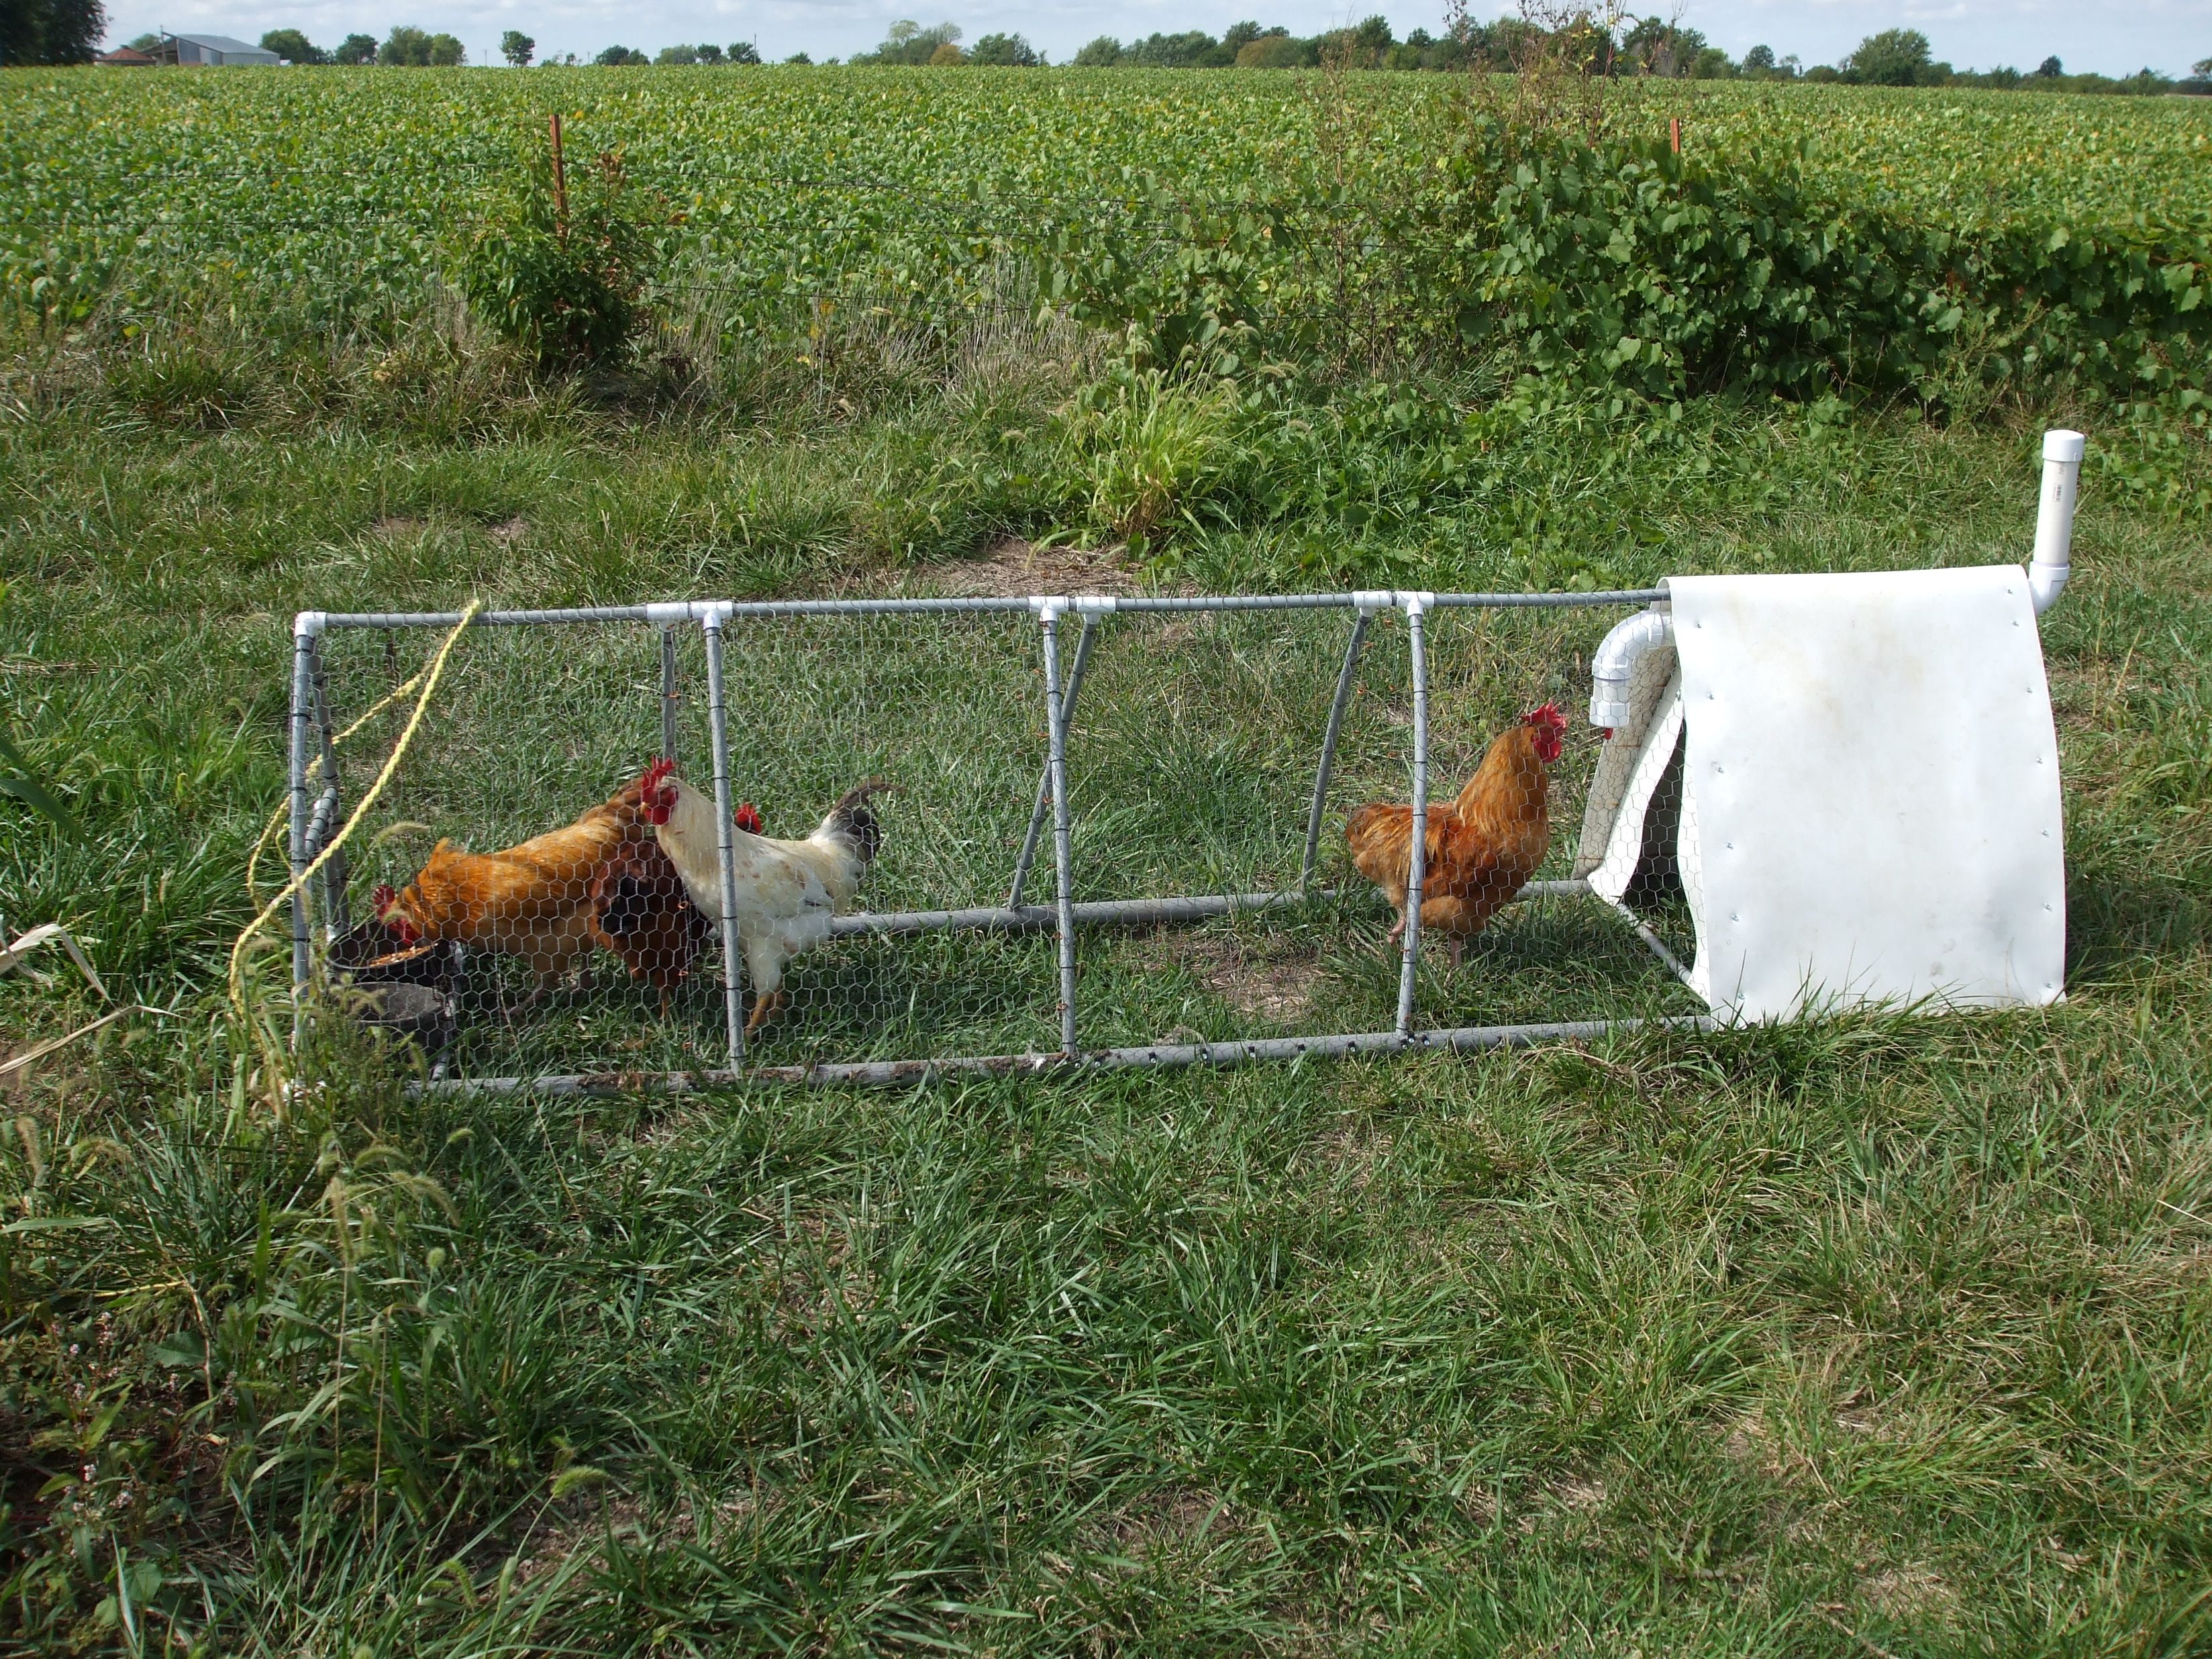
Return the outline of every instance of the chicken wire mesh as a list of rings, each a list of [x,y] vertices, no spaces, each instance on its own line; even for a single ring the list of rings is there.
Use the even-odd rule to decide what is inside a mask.
[[[471,630],[428,720],[351,848],[309,896],[329,974],[368,1018],[404,1030],[447,1076],[478,1079],[722,1070],[740,1025],[741,1066],[769,1073],[983,1056],[1122,1053],[1410,1030],[1641,1017],[1696,1006],[1638,936],[1578,886],[1591,836],[1576,837],[1601,745],[1579,716],[1589,652],[1612,617],[1586,600],[1498,608],[1446,596],[1414,620],[1392,594],[1316,599],[1009,601],[686,607],[681,625],[655,626],[640,611]],[[315,649],[307,755],[419,667],[438,636],[336,617]],[[1656,949],[1684,918],[1669,831],[1658,828],[1622,908]],[[1425,938],[1410,982],[1395,922],[1408,878],[1413,787],[1426,758]],[[1049,684],[1064,712],[1068,935],[1064,942]],[[310,854],[348,807],[320,775],[295,795]],[[710,655],[719,631],[730,834],[717,803]],[[726,991],[724,915],[732,917],[738,994]]]

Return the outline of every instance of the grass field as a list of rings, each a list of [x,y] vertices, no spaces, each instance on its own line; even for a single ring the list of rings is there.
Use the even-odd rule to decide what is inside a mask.
[[[116,997],[155,1006],[11,1075],[0,1153],[0,1638],[38,1653],[1335,1652],[2185,1655],[2212,1644],[2212,1133],[2207,1130],[2212,855],[2212,476],[2201,435],[2061,388],[1947,409],[1910,399],[1634,398],[1523,381],[1492,357],[1334,380],[1206,428],[1212,494],[1142,561],[1048,548],[1024,564],[1001,539],[1093,534],[1091,471],[1121,437],[1069,412],[1106,352],[1068,322],[995,321],[912,351],[889,329],[825,378],[783,370],[738,397],[693,398],[659,380],[542,380],[444,313],[398,336],[272,343],[198,307],[135,355],[98,330],[13,337],[0,428],[0,713],[88,831],[76,841],[0,802],[0,910],[77,930]],[[283,792],[287,625],[292,611],[810,593],[1014,580],[1023,570],[1209,588],[1413,580],[1434,587],[1610,586],[1680,572],[1922,568],[2025,556],[2043,427],[2091,431],[2072,586],[2044,623],[2067,786],[2069,1000],[2048,1012],[1642,1037],[1508,1055],[854,1092],[757,1090],[682,1098],[409,1100],[401,1064],[331,1025],[279,1115],[219,991],[224,955],[250,915],[245,859]],[[577,660],[565,682],[460,681],[490,776],[580,792],[562,741],[601,767],[656,724],[647,701],[549,737],[544,705],[627,672]],[[1185,1016],[1235,954],[1207,933],[1099,972],[1132,1023]],[[58,957],[0,980],[0,1040],[17,1052],[101,1012]],[[1144,731],[1203,708],[1134,668],[1098,680],[1102,782]],[[1484,1008],[1556,1006],[1560,949],[1504,934],[1470,957]],[[9,76],[0,96],[18,169],[52,100],[117,96],[88,77]],[[1328,945],[1355,1006],[1372,916]],[[473,97],[496,77],[423,76],[426,100]],[[1462,753],[1496,711],[1446,710]],[[204,107],[204,129],[259,143],[262,131]],[[1882,104],[1937,122],[1942,95]],[[1031,755],[1004,768],[1025,813]],[[366,641],[359,689],[389,681]]]

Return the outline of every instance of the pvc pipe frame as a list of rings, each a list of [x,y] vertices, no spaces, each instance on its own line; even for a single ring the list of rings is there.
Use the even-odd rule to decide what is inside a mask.
[[[845,600],[738,604],[714,601],[571,610],[478,613],[472,625],[493,628],[640,622],[660,630],[662,744],[673,756],[678,695],[674,628],[696,622],[705,636],[722,908],[726,1071],[691,1073],[582,1073],[532,1079],[434,1079],[416,1088],[507,1092],[532,1087],[553,1093],[638,1089],[678,1091],[744,1080],[894,1085],[944,1074],[1024,1075],[1055,1070],[1194,1065],[1446,1049],[1462,1052],[1640,1028],[1640,1020],[1416,1030],[1414,1023],[1427,802],[1429,706],[1425,617],[1435,609],[1584,608],[1640,604],[1664,597],[1663,589],[1554,594],[1440,594],[1381,591],[1314,595],[1174,598]],[[861,913],[837,919],[831,937],[902,936],[933,930],[1056,933],[1060,1048],[1057,1054],[746,1068],[740,949],[736,917],[733,794],[725,663],[727,624],[740,618],[1027,611],[1040,623],[1048,748],[1027,836],[1005,907],[904,913]],[[1355,611],[1319,757],[1297,889],[1287,891],[1076,903],[1073,898],[1072,811],[1067,787],[1067,732],[1103,617],[1113,612],[1186,613],[1325,609]],[[1075,933],[1079,926],[1149,925],[1298,905],[1319,896],[1310,887],[1335,752],[1373,617],[1385,608],[1406,612],[1413,696],[1413,837],[1396,1028],[1389,1032],[1083,1051],[1079,1042]],[[292,760],[292,860],[296,874],[313,855],[306,773],[312,726],[324,712],[317,696],[319,635],[329,629],[453,628],[459,613],[307,613],[295,621]],[[1052,906],[1021,904],[1048,805],[1052,812],[1056,893]],[[310,975],[309,900],[303,891],[293,905],[295,986],[304,990]],[[1065,684],[1060,672],[1060,621],[1073,611],[1085,622]],[[1585,882],[1531,882],[1518,897],[1587,893]]]
[[[2042,452],[2044,464],[2034,550],[2029,569],[2030,591],[2034,610],[2039,616],[2054,604],[2070,575],[2070,542],[2078,496],[2080,467],[2086,450],[2086,437],[2080,432],[2061,428],[2045,432]]]

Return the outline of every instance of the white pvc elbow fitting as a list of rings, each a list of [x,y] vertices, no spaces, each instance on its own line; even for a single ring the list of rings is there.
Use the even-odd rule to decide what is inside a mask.
[[[1589,716],[1592,726],[1610,731],[1626,725],[1629,719],[1629,684],[1635,663],[1650,651],[1671,641],[1671,617],[1668,611],[1656,605],[1623,620],[1608,633],[1591,658],[1593,687]]]
[[[2044,468],[2034,550],[2028,574],[2033,608],[2039,616],[2055,602],[2069,579],[2072,526],[2078,497],[2079,472],[2085,449],[2085,434],[2073,430],[2056,429],[2046,432],[2043,447]]]

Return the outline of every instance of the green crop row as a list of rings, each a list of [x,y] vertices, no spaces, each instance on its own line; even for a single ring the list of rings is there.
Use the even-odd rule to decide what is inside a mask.
[[[1013,76],[844,70],[670,76],[589,71],[179,75],[12,74],[0,82],[0,294],[16,325],[143,328],[192,306],[246,307],[273,327],[380,331],[419,314],[467,232],[541,149],[546,116],[562,112],[572,155],[617,149],[676,222],[659,301],[726,335],[793,343],[842,310],[948,325],[978,305],[1059,303],[1165,357],[1206,346],[1229,362],[1360,362],[1504,341],[1547,368],[1669,395],[1715,386],[1922,385],[1967,367],[1984,379],[2058,373],[2116,391],[2203,384],[2212,103],[1801,87],[1650,87],[1615,100],[1595,151],[1495,133],[1450,77],[1219,77],[1065,70]]]

